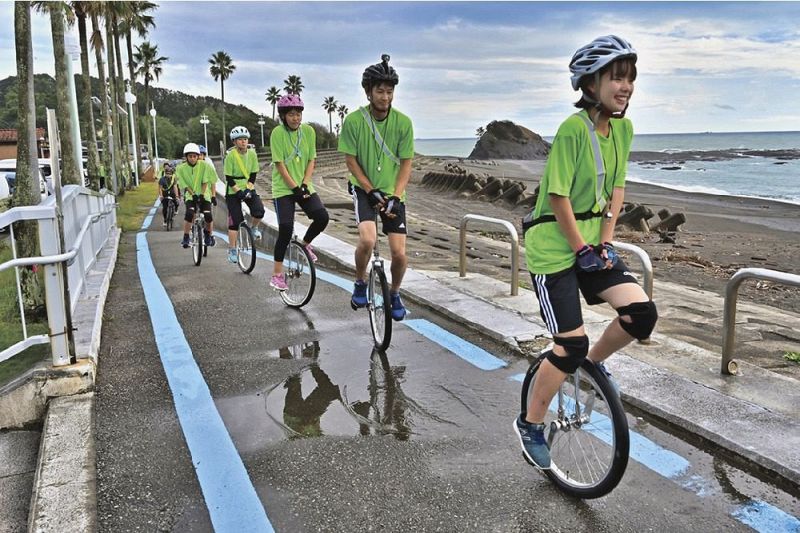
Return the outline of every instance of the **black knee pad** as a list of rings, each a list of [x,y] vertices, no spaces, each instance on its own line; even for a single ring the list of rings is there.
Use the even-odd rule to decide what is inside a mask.
[[[206,223],[210,223],[213,221],[213,217],[211,212],[209,211],[204,211],[203,213],[204,219]]]
[[[184,219],[185,223],[186,222],[192,223],[194,217],[195,209],[191,207],[187,207]]]
[[[589,350],[589,339],[587,335],[576,337],[554,337],[554,343],[564,348],[566,352],[566,356],[562,357],[555,354],[552,350],[548,352],[547,358],[555,367],[564,372],[569,374],[575,372],[580,366],[587,355]]]
[[[617,309],[618,315],[623,316],[630,316],[632,322],[628,322],[620,318],[619,323],[623,330],[633,337],[639,340],[643,340],[649,338],[654,328],[658,318],[656,306],[651,300],[647,302],[637,302]]]
[[[261,219],[264,217],[265,213],[265,208],[262,206],[253,206],[250,210],[251,217],[257,219]]]

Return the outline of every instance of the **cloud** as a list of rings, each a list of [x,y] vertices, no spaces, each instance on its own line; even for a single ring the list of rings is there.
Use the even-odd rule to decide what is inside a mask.
[[[720,109],[734,111],[736,110],[733,106],[721,104],[714,104],[714,107],[716,107]]]

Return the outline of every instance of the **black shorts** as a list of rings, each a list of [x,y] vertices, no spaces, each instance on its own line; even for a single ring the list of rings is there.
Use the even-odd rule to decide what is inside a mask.
[[[185,201],[185,206],[186,208],[184,220],[187,222],[192,222],[196,210],[199,208],[199,212],[204,214],[207,218],[211,218],[211,209],[212,203],[201,196],[197,206],[195,201],[190,199]]]
[[[349,183],[349,191],[352,196],[354,204],[356,221],[359,225],[362,221],[374,220],[376,215],[376,209],[371,206],[367,197],[367,192],[360,188]],[[401,202],[397,207],[395,218],[389,218],[383,213],[379,213],[382,221],[382,231],[386,236],[390,233],[407,234],[406,217],[406,213],[405,204]]]
[[[541,315],[550,333],[555,334],[574,330],[583,325],[581,307],[579,299],[579,290],[589,306],[604,303],[598,294],[609,288],[625,283],[638,283],[637,279],[628,269],[623,260],[619,259],[612,269],[588,273],[579,270],[576,266],[551,274],[531,274],[535,291],[539,302]]]
[[[295,202],[301,207],[306,215],[310,217],[313,212],[324,209],[324,205],[318,194],[314,193],[308,198],[304,200],[296,200],[293,195],[288,195],[273,199],[275,211],[279,224],[293,224],[295,217]]]
[[[228,230],[237,230],[244,218],[241,204],[243,202],[247,204],[252,218],[256,219],[260,219],[264,217],[265,211],[263,204],[260,198],[257,194],[253,193],[249,200],[240,200],[235,196],[226,196],[226,204],[228,211]]]

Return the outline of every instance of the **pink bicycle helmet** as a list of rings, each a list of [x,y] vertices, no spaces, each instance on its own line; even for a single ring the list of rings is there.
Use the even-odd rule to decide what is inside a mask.
[[[299,95],[289,94],[281,96],[277,103],[278,110],[295,108],[302,110],[304,109],[304,104],[302,100]]]

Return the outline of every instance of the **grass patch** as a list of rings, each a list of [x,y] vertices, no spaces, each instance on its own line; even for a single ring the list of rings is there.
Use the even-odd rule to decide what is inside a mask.
[[[792,362],[800,364],[800,352],[792,351],[786,351],[784,354],[784,358],[789,361]]]
[[[141,227],[143,220],[153,205],[155,200],[158,195],[158,186],[157,182],[141,182],[137,188],[126,191],[124,195],[119,198],[119,205],[117,209],[117,218],[118,226],[124,231],[138,231]]]
[[[8,269],[0,272],[0,351],[23,339],[16,289],[16,278],[14,269]],[[4,384],[20,374],[38,362],[48,357],[50,353],[48,345],[38,345],[29,348],[9,359],[0,363],[0,385]],[[27,324],[28,336],[39,335],[47,332],[47,326],[45,321],[33,322],[29,320]],[[12,252],[7,241],[0,243],[0,264],[12,259]]]

